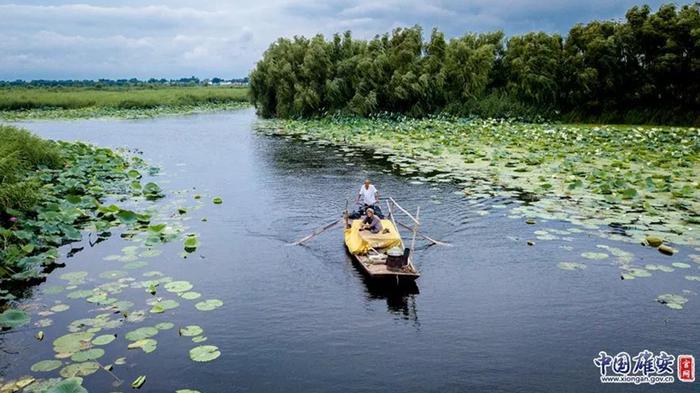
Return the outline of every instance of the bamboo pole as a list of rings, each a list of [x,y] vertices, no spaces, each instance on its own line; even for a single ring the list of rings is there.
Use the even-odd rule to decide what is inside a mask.
[[[389,199],[393,202],[394,205],[411,219],[414,223],[419,224],[419,223],[418,219],[414,217],[414,216],[399,205],[394,199],[390,197]]]
[[[438,245],[447,246],[451,247],[453,245],[452,244],[438,240],[432,238],[418,231],[417,234],[420,237],[431,242],[432,243]],[[395,225],[397,224],[402,227],[409,230],[413,230],[410,226],[400,222],[396,222]]]
[[[315,230],[309,235],[295,242],[289,244],[292,245],[299,245],[309,240],[337,224],[343,220],[339,219]]]
[[[388,200],[386,201],[390,216],[392,222],[397,231],[398,232],[399,228],[398,230],[397,222],[395,220],[392,207],[390,201]],[[404,246],[404,242],[399,233],[397,233],[401,241],[401,247],[403,250]]]
[[[420,212],[420,207],[417,207],[415,223],[415,227],[414,225],[413,230],[411,245],[411,254],[413,254],[414,249],[415,245],[416,237],[418,231],[419,223],[418,219]]]

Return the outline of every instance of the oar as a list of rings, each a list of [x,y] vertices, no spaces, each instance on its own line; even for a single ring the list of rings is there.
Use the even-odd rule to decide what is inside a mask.
[[[434,239],[419,232],[417,232],[417,235],[424,239],[429,241],[433,243],[433,244],[445,246],[452,247],[452,245],[448,243],[437,240]],[[400,222],[397,222],[397,224],[408,230],[413,230],[413,227],[407,225]]]
[[[339,219],[335,221],[325,225],[315,230],[309,235],[295,242],[289,244],[292,245],[299,245],[311,239],[341,222],[342,220],[343,219]]]

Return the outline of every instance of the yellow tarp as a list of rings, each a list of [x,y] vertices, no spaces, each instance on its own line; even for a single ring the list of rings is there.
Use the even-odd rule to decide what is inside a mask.
[[[344,235],[345,239],[345,243],[349,250],[352,254],[361,255],[367,254],[371,247],[375,249],[391,248],[396,246],[401,247],[401,238],[393,223],[389,220],[381,220],[383,229],[380,233],[374,234],[369,231],[359,231],[362,224],[362,220],[353,220],[350,228],[345,230]],[[383,233],[385,229],[389,229],[389,233]]]

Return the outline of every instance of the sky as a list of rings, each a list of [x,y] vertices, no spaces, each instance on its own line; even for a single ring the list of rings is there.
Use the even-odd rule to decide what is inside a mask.
[[[28,79],[175,78],[192,76],[234,78],[247,76],[269,44],[279,37],[310,36],[320,33],[329,36],[336,32],[352,31],[355,38],[369,38],[396,28],[420,24],[427,33],[435,26],[451,38],[465,33],[501,30],[510,35],[533,31],[565,33],[576,23],[600,19],[622,19],[627,9],[641,2],[626,0],[358,0],[196,0],[155,1],[143,0],[124,0],[83,2],[26,0],[10,2],[0,0],[0,80]],[[666,1],[648,0],[648,4],[654,9]]]

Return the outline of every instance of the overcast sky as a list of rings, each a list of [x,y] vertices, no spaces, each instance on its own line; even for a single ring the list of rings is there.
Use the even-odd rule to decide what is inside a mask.
[[[234,1],[212,0],[187,0],[163,1],[134,0],[96,1],[88,3],[28,0],[9,2],[0,0],[0,79],[69,79],[179,77],[194,75],[203,78],[217,76],[227,78],[246,76],[269,44],[280,36],[326,34],[351,30],[355,37],[368,38],[400,26],[422,25],[427,32],[436,26],[450,37],[470,31],[479,32],[502,29],[507,35],[536,30],[565,33],[573,24],[598,19],[620,19],[630,6],[641,3],[629,0],[394,0],[389,1],[373,0],[246,0]],[[664,1],[647,2],[655,9]]]

